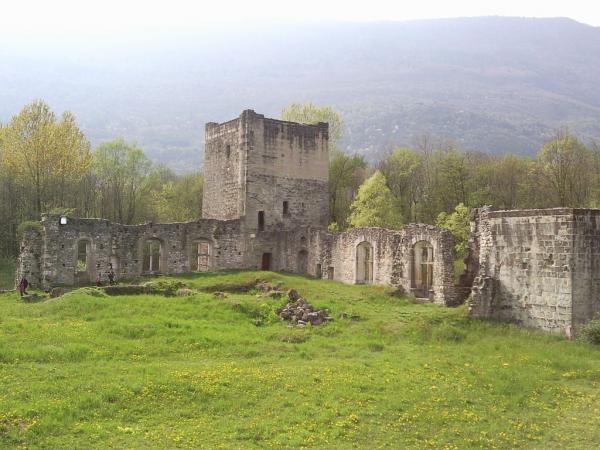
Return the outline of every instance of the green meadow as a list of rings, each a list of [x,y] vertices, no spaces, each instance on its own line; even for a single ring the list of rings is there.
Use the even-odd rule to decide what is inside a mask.
[[[534,449],[588,449],[600,446],[600,348],[505,324],[468,320],[465,307],[449,309],[429,304],[416,304],[381,287],[344,285],[336,282],[265,272],[236,272],[176,277],[194,291],[190,296],[133,295],[109,297],[95,289],[83,288],[54,299],[24,304],[15,293],[0,294],[0,448],[188,448],[463,449],[517,448]],[[291,328],[274,313],[286,300],[265,298],[256,290],[235,293],[237,287],[258,278],[295,288],[317,308],[328,308],[335,320],[323,326]],[[210,289],[229,291],[226,298],[217,298]],[[356,316],[354,320],[340,318],[341,313]]]

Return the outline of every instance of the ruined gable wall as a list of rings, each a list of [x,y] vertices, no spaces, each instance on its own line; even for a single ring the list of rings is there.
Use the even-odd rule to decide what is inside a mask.
[[[247,145],[247,153],[246,202],[245,207],[246,223],[249,229],[256,230],[258,223],[258,211],[265,211],[265,230],[270,231],[300,227],[326,227],[328,220],[328,124],[307,125],[265,118],[251,111],[244,111],[241,117]],[[288,215],[283,215],[283,201],[288,201]]]
[[[245,143],[242,139],[242,126],[240,118],[222,124],[210,123],[206,124],[205,139],[204,166],[203,170],[204,180],[202,218],[209,219],[230,220],[240,218],[243,214],[245,171]]]
[[[312,230],[309,273],[326,278],[333,267],[333,279],[347,283],[355,283],[357,279],[357,246],[363,242],[368,242],[373,250],[373,284],[401,287],[409,294],[414,294],[413,281],[414,262],[413,257],[413,248],[418,242],[425,241],[432,245],[434,257],[433,270],[432,300],[436,303],[447,305],[454,305],[460,301],[454,288],[453,265],[453,238],[449,232],[434,226],[419,224],[410,224],[399,230],[390,230],[379,228],[355,228],[343,233],[330,233],[320,230]],[[321,264],[321,273],[316,273],[317,264]]]
[[[400,243],[395,255],[394,270],[392,281],[393,285],[400,286],[408,293],[415,294],[414,283],[414,271],[415,271],[413,254],[415,245],[420,242],[427,242],[433,246],[433,281],[431,298],[435,304],[454,306],[463,302],[455,287],[454,274],[454,259],[453,255],[454,239],[449,231],[435,226],[423,224],[409,224],[400,230]]]
[[[373,254],[373,284],[384,285],[391,285],[394,259],[400,240],[400,234],[396,231],[379,228],[353,228],[346,232],[331,234],[328,243],[329,248],[323,253],[322,263],[323,277],[327,278],[328,268],[333,266],[334,277],[333,279],[347,283],[355,283],[357,279],[357,269],[356,258],[358,245],[363,242],[367,242],[371,245]]]
[[[525,326],[554,331],[560,331],[571,325],[573,289],[573,274],[576,269],[573,258],[573,241],[576,233],[573,210],[565,208],[559,209],[511,211],[485,211],[477,217],[479,233],[479,271],[474,283],[471,298],[471,317],[485,317],[513,321]]]

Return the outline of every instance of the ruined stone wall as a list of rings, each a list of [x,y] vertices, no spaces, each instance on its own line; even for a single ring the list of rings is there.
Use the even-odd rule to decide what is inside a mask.
[[[314,275],[314,269],[311,273],[310,259],[312,252],[314,235],[308,227],[299,227],[292,230],[268,231],[255,233],[251,233],[247,236],[248,242],[247,246],[246,267],[257,269],[261,269],[263,257],[263,254],[270,253],[270,270]]]
[[[239,218],[243,215],[245,174],[245,159],[246,145],[243,139],[243,121],[239,118],[222,124],[208,123],[205,128],[205,141],[204,164],[203,170],[204,180],[202,217],[208,219],[230,220]]]
[[[32,288],[39,288],[42,284],[42,277],[40,263],[42,252],[43,241],[41,232],[34,230],[29,230],[24,232],[21,241],[20,252],[16,262],[15,287],[17,287],[22,277],[26,277]]]
[[[453,306],[463,303],[464,299],[456,289],[454,277],[454,259],[453,255],[454,241],[452,234],[447,230],[435,226],[422,224],[409,224],[400,230],[401,239],[394,265],[396,271],[392,280],[394,285],[402,286],[404,290],[415,295],[414,280],[415,273],[414,250],[417,243],[426,242],[433,246],[433,285],[430,297],[435,303],[444,305]]]
[[[390,230],[378,228],[355,228],[343,233],[332,234],[321,230],[314,230],[311,240],[311,254],[309,260],[309,273],[325,278],[330,278],[347,283],[354,283],[363,281],[358,277],[357,251],[359,244],[367,242],[372,250],[373,260],[372,283],[382,285],[401,287],[406,293],[416,295],[414,275],[415,271],[414,248],[417,243],[426,242],[433,247],[433,282],[427,296],[436,303],[449,305],[453,305],[459,302],[454,288],[452,247],[454,240],[448,231],[430,225],[410,224],[399,230]],[[319,266],[321,273],[316,273]]]
[[[264,211],[265,223],[265,230],[269,231],[302,227],[326,227],[328,223],[328,125],[323,123],[316,125],[307,125],[265,118],[251,111],[245,111],[241,116],[246,131],[247,151],[246,204],[245,211],[247,228],[258,229],[258,211]],[[287,211],[285,214],[283,203],[287,201]]]
[[[154,239],[160,242],[161,249],[159,273],[182,273],[191,271],[194,247],[200,241],[208,242],[210,246],[209,270],[245,268],[246,241],[243,237],[242,225],[239,220],[232,221],[202,220],[193,222],[164,224],[121,225],[101,219],[87,219],[67,218],[67,224],[61,225],[58,216],[44,216],[42,221],[43,229],[39,251],[30,242],[29,234],[23,241],[24,250],[21,255],[17,276],[28,271],[33,273],[37,263],[40,268],[40,282],[42,287],[47,288],[57,285],[72,285],[94,283],[99,275],[104,283],[111,266],[119,279],[136,277],[143,274],[143,246],[147,240]],[[88,242],[87,267],[84,272],[79,271],[77,265],[78,245],[80,241]]]
[[[524,326],[559,332],[567,330],[590,319],[599,308],[598,301],[600,277],[596,272],[600,259],[600,211],[563,208],[541,210],[493,211],[487,209],[479,211],[475,215],[479,266],[471,294],[471,317],[485,317],[516,322]]]
[[[572,288],[573,292],[572,307],[572,324],[575,330],[600,312],[600,210],[580,209],[574,209],[572,260]]]

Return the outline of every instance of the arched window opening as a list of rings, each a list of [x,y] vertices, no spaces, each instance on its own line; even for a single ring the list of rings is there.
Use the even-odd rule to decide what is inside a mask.
[[[369,242],[361,242],[356,249],[356,284],[372,284],[373,280],[373,248]]]
[[[89,249],[90,243],[86,240],[80,240],[77,245],[77,258],[76,271],[81,273],[83,272],[87,272],[89,265]]]
[[[143,248],[143,259],[142,272],[161,272],[161,264],[162,246],[161,242],[157,239],[149,239],[145,241]]]
[[[210,266],[211,247],[209,241],[198,241],[193,244],[192,252],[191,265],[191,271],[205,272],[210,270]]]
[[[421,241],[416,243],[413,248],[412,261],[412,286],[416,297],[429,298],[433,283],[433,276],[434,258],[433,247],[429,242]]]

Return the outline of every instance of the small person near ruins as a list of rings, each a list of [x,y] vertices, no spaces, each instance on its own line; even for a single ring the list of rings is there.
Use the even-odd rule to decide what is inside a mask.
[[[23,276],[20,281],[20,282],[18,286],[18,290],[20,294],[21,298],[22,296],[27,294],[27,289],[29,285],[29,283],[27,279]]]
[[[111,267],[108,273],[109,285],[114,285],[115,283],[115,273]]]

